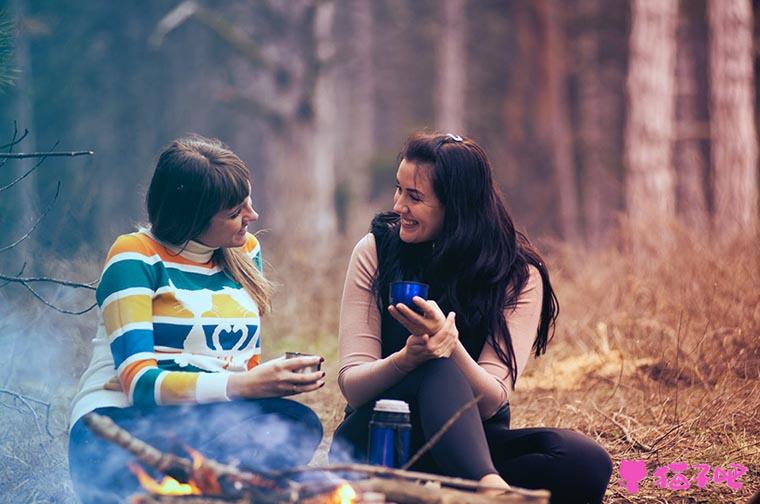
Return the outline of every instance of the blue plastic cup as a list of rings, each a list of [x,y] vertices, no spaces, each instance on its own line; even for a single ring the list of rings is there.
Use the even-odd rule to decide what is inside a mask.
[[[416,295],[427,300],[429,286],[423,283],[410,281],[398,281],[391,283],[389,297],[390,304],[394,305],[402,303],[421,315],[423,311],[414,304],[413,299]]]

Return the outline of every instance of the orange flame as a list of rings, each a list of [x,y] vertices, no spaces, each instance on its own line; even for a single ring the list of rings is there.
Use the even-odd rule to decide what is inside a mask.
[[[357,494],[353,488],[347,483],[342,483],[336,490],[333,495],[332,504],[352,504],[356,502]]]
[[[186,484],[179,482],[173,478],[165,476],[160,483],[147,474],[138,464],[131,462],[128,465],[130,470],[135,474],[143,488],[154,494],[169,495],[200,495],[201,491],[192,481]]]

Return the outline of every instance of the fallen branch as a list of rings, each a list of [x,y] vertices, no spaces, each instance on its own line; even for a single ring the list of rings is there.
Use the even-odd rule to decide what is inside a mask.
[[[321,467],[303,466],[271,473],[270,477],[279,478],[293,474],[316,472],[358,473],[376,476],[382,476],[411,481],[436,482],[444,486],[475,491],[480,490],[504,490],[503,488],[483,485],[476,481],[466,479],[392,468],[362,464],[337,464]],[[514,487],[508,491],[528,497],[537,497],[548,495],[545,490],[530,490]]]
[[[239,469],[204,457],[200,463],[194,463],[190,460],[170,453],[165,453],[135,437],[120,427],[108,417],[92,413],[83,416],[85,424],[97,435],[120,446],[131,453],[146,465],[182,483],[192,481],[204,491],[219,492],[219,483],[223,480],[232,483],[234,488],[241,493],[256,493],[256,502],[278,502],[272,498],[266,498],[261,496],[281,490],[277,482],[262,475]],[[287,489],[291,495],[298,487],[293,482]],[[206,486],[205,490],[201,485]]]
[[[548,503],[549,491],[536,491],[528,495],[523,493],[507,491],[496,495],[491,495],[474,492],[467,492],[445,488],[433,488],[408,481],[388,479],[373,478],[365,481],[351,483],[352,487],[362,492],[378,492],[384,494],[389,502],[400,502],[412,504],[478,504],[521,503]]]
[[[652,447],[645,444],[635,439],[628,429],[616,420],[605,413],[595,406],[595,410],[620,429],[622,432],[626,441],[636,448],[642,451],[649,452],[655,451]]]
[[[51,404],[47,402],[24,395],[7,389],[0,389],[0,393],[8,394],[24,404],[31,413],[34,419],[38,431],[41,436],[43,434],[38,415],[36,411],[30,403],[30,401],[45,406],[45,422],[44,427],[47,434],[51,439],[54,437],[49,427]]]

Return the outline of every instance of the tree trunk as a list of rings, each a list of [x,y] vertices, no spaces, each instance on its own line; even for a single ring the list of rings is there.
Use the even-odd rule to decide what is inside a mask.
[[[467,33],[465,9],[465,0],[443,0],[440,10],[441,18],[439,39],[437,55],[437,66],[438,72],[435,107],[436,119],[436,128],[442,131],[457,134],[465,134],[465,92],[467,68],[466,46],[467,42]]]
[[[31,58],[29,48],[29,37],[26,26],[26,9],[25,0],[13,0],[12,7],[16,25],[15,50],[15,63],[19,71],[13,91],[15,95],[14,106],[15,119],[20,135],[28,128],[29,133],[23,142],[14,147],[15,151],[33,152],[38,150],[35,139],[34,111]],[[20,238],[27,232],[44,208],[37,205],[35,173],[34,172],[23,180],[0,194],[0,198],[9,199],[12,203],[3,205],[10,210],[0,222],[5,221],[5,232],[0,240],[0,247],[6,246]],[[32,251],[30,239],[25,241],[4,253],[2,258],[7,267],[2,269],[15,272],[26,262]],[[3,179],[9,182],[16,179],[34,167],[39,160],[35,159],[7,160],[11,176]],[[11,138],[4,138],[2,143],[9,143]]]
[[[581,240],[578,228],[578,205],[573,146],[570,128],[567,83],[567,75],[565,63],[565,49],[566,41],[558,4],[552,0],[542,0],[537,6],[544,24],[544,40],[542,46],[542,58],[544,67],[549,118],[548,142],[551,147],[553,165],[559,199],[559,222],[563,238],[570,243],[577,243]]]
[[[701,20],[705,11],[693,0],[687,1],[681,0],[677,31],[676,82],[676,129],[678,133],[674,146],[674,161],[677,177],[677,212],[682,221],[693,229],[706,232],[708,225],[708,214],[706,188],[707,161],[701,133],[703,125],[707,124],[706,95],[703,91],[701,75],[696,70],[705,68],[703,55],[705,47],[699,42],[704,41],[706,33]]]
[[[610,243],[611,233],[614,228],[616,215],[619,211],[620,186],[615,174],[615,167],[620,165],[619,145],[620,137],[618,128],[622,120],[618,83],[623,81],[623,64],[614,65],[617,61],[603,61],[602,54],[605,41],[599,20],[602,15],[603,0],[578,0],[577,5],[577,22],[579,33],[576,40],[578,109],[579,119],[579,146],[582,171],[581,200],[586,243],[594,249]]]
[[[270,171],[267,177],[267,190],[276,195],[271,201],[270,220],[274,233],[287,248],[292,258],[298,261],[313,261],[326,257],[334,240],[336,225],[334,206],[335,174],[335,156],[334,71],[331,65],[322,65],[316,74],[312,97],[313,113],[298,113],[279,129],[272,130],[268,159]],[[307,57],[318,57],[332,52],[332,24],[334,16],[334,3],[323,3],[316,4],[313,22],[313,54]],[[307,82],[302,82],[301,86],[308,86]]]
[[[758,208],[758,170],[757,166],[758,150],[754,115],[752,41],[752,12],[749,0],[708,0],[708,17],[710,33],[710,125],[712,166],[714,178],[715,216],[714,224],[717,232],[721,235],[729,238],[745,231],[752,231],[757,224]]]
[[[354,151],[354,159],[351,180],[355,197],[360,201],[366,201],[369,189],[369,179],[368,175],[369,165],[375,149],[375,81],[373,55],[374,51],[374,32],[371,0],[353,0],[350,5],[353,28],[353,48],[354,54],[351,79],[352,80],[353,96],[351,139]]]
[[[671,161],[674,119],[675,25],[678,5],[676,0],[634,0],[631,5],[632,11],[632,23],[630,35],[630,57],[627,83],[628,105],[625,145],[627,211],[635,230],[646,230],[646,234],[657,241],[665,238],[665,222],[675,214],[675,177]]]

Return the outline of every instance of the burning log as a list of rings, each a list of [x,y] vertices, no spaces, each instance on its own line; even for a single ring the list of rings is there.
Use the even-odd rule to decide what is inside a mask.
[[[165,453],[136,438],[114,423],[110,418],[91,413],[84,417],[85,423],[98,435],[126,449],[145,464],[183,483],[192,483],[203,495],[165,495],[149,494],[137,495],[130,500],[131,504],[249,504],[253,503],[274,504],[302,502],[312,504],[361,504],[363,494],[384,495],[389,501],[401,504],[434,504],[547,503],[549,495],[547,491],[536,491],[514,488],[495,496],[473,491],[485,489],[475,481],[405,470],[358,464],[347,464],[324,467],[302,467],[265,475],[242,470],[204,457],[191,450],[193,460]],[[320,482],[296,483],[290,479],[293,475],[308,472],[321,472],[326,475]],[[331,475],[336,472],[370,475],[369,479],[347,483]],[[346,487],[352,492],[348,497],[343,491]]]
[[[269,503],[296,502],[298,484],[283,480],[277,481],[249,471],[242,471],[236,467],[220,463],[195,453],[193,461],[168,453],[163,452],[135,437],[117,425],[110,418],[89,412],[84,418],[85,424],[98,435],[122,447],[137,457],[141,462],[182,483],[192,482],[203,494],[224,494],[254,498],[255,502]]]

